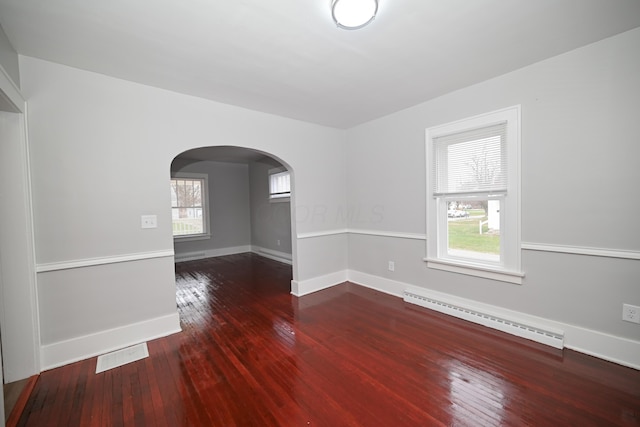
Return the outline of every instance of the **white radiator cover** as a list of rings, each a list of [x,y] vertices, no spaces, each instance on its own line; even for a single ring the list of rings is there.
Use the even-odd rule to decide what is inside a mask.
[[[415,287],[409,287],[403,291],[403,298],[405,302],[411,303],[491,328],[560,349],[564,348],[564,331],[538,325],[528,319],[520,318],[516,315],[510,315],[507,311],[497,308],[493,309],[487,305],[468,300]]]

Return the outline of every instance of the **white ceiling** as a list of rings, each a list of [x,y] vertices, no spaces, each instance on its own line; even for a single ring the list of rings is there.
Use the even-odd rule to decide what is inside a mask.
[[[340,30],[331,22],[329,0],[0,0],[0,23],[18,53],[154,86],[248,108],[339,128],[347,128],[633,28],[640,26],[640,0],[380,0],[378,17],[369,26],[357,31]]]

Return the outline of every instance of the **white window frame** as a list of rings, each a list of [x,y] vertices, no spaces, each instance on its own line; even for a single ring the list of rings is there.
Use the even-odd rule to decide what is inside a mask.
[[[464,274],[517,284],[521,284],[525,273],[521,272],[520,163],[520,124],[521,114],[520,105],[511,107],[426,129],[426,153],[427,225],[427,256],[425,260],[429,268]],[[453,256],[448,253],[448,237],[447,204],[454,199],[468,199],[467,195],[445,196],[434,195],[433,182],[433,173],[434,139],[443,136],[494,125],[503,122],[507,123],[506,135],[507,145],[507,191],[501,194],[481,193],[474,197],[500,199],[502,203],[500,212],[501,248],[500,262],[488,261],[466,257]]]
[[[203,224],[203,233],[182,235],[173,235],[174,241],[182,241],[203,240],[211,238],[210,227],[210,211],[208,181],[208,174],[198,173],[190,173],[181,172],[172,174],[171,179],[180,179],[203,180],[202,196]],[[172,218],[172,235],[173,233],[173,216]]]
[[[283,167],[269,169],[268,174],[269,198],[269,202],[289,202],[291,194],[291,177],[290,173],[287,169]],[[289,179],[289,191],[285,193],[279,194],[275,194],[272,185],[272,177],[278,175],[288,175]]]

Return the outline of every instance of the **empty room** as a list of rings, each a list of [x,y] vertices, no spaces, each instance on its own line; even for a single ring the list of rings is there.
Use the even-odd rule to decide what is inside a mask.
[[[0,0],[0,341],[2,421],[9,426],[640,426],[640,197],[640,0],[282,0],[84,1]]]

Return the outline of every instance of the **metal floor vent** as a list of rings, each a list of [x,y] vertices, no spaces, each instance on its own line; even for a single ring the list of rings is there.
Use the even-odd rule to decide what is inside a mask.
[[[564,348],[564,333],[559,331],[549,331],[538,327],[507,319],[472,309],[437,300],[404,290],[404,301],[408,302],[446,314],[476,323],[514,335],[528,339],[560,349]]]
[[[96,370],[96,374],[108,370],[133,362],[143,359],[149,356],[147,345],[146,342],[99,356],[97,360]]]

